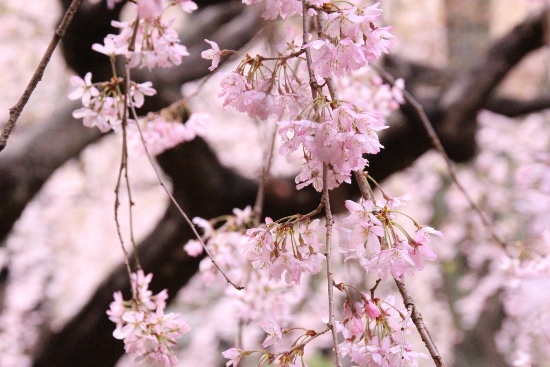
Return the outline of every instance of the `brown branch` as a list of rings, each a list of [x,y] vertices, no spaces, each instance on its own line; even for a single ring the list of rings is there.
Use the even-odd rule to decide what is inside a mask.
[[[76,156],[88,145],[98,140],[103,135],[96,129],[88,129],[70,115],[78,107],[78,103],[68,101],[61,109],[44,121],[40,121],[33,129],[20,136],[14,136],[14,144],[10,144],[1,155],[0,164],[0,213],[0,240],[5,238],[29,201],[33,198],[53,172],[70,159]]]
[[[472,157],[475,152],[475,145],[470,144],[475,140],[475,134],[477,129],[476,118],[477,114],[506,75],[522,58],[530,52],[543,46],[543,14],[539,13],[530,17],[492,44],[485,54],[472,68],[461,74],[457,78],[444,93],[440,103],[444,116],[444,121],[438,134],[444,144],[446,143],[451,150],[457,149],[465,158]],[[464,145],[471,147],[469,151],[460,146]]]
[[[418,331],[436,366],[441,367],[447,367],[443,361],[441,356],[438,351],[436,346],[431,337],[429,331],[423,321],[421,313],[417,310],[413,299],[407,290],[404,282],[396,278],[394,278],[396,284],[401,295],[403,299],[404,304],[408,311],[411,316],[411,318]]]
[[[485,109],[492,112],[509,117],[517,117],[550,109],[550,97],[541,97],[531,100],[518,100],[507,98],[492,98],[482,107]]]
[[[46,67],[49,62],[54,51],[64,35],[78,8],[82,0],[73,0],[55,31],[53,36],[41,60],[30,81],[18,102],[10,110],[10,117],[0,136],[0,152],[6,147],[7,141],[20,115],[38,83],[42,78]]]

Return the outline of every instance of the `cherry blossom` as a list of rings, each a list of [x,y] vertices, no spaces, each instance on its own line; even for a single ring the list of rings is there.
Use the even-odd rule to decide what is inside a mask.
[[[82,80],[79,76],[71,76],[70,80],[71,84],[77,88],[71,92],[68,97],[69,99],[74,100],[81,99],[84,106],[89,106],[91,99],[99,95],[99,91],[91,82],[92,75],[89,71]]]
[[[110,320],[116,323],[117,327],[113,333],[113,337],[124,340],[126,353],[136,355],[135,361],[145,365],[176,366],[178,362],[171,347],[177,344],[175,340],[182,334],[189,332],[190,328],[186,321],[182,320],[180,316],[173,313],[164,314],[168,294],[165,290],[154,296],[148,287],[152,279],[152,274],[145,275],[141,269],[136,273],[132,273],[132,286],[135,298],[130,301],[124,301],[120,292],[114,294],[115,300],[111,304],[107,314]]]
[[[146,20],[150,20],[157,17],[161,15],[164,9],[163,4],[163,0],[141,0],[137,2],[137,7],[138,17]]]
[[[212,71],[218,67],[220,60],[221,56],[221,52],[216,42],[205,39],[205,42],[209,43],[212,47],[211,49],[202,52],[201,55],[202,58],[212,60],[212,66],[208,70]]]
[[[191,13],[196,10],[198,9],[198,7],[196,3],[191,0],[173,0],[173,3],[178,4],[179,4],[182,10],[187,13]]]
[[[258,324],[268,335],[262,344],[263,347],[265,348],[270,345],[275,344],[282,338],[282,330],[276,319],[270,314],[267,314],[263,320]]]
[[[271,278],[279,281],[284,273],[285,282],[299,284],[303,274],[317,274],[321,269],[321,265],[324,260],[325,256],[319,252],[320,244],[316,238],[310,235],[312,230],[318,225],[314,223],[310,229],[308,221],[299,221],[295,230],[293,225],[285,224],[279,224],[266,220],[265,227],[253,228],[246,231],[246,235],[249,239],[246,255],[255,269],[268,269]]]
[[[340,345],[340,351],[343,356],[349,355],[352,361],[359,366],[389,366],[396,367],[402,365],[404,360],[409,366],[417,366],[418,358],[428,358],[425,354],[415,352],[410,344],[404,339],[404,335],[411,333],[413,326],[409,319],[404,319],[405,310],[395,307],[393,296],[389,296],[383,301],[379,299],[370,300],[368,296],[364,294],[362,303],[351,304],[347,299],[344,304],[343,321],[337,323],[337,331],[343,336],[344,340]]]
[[[233,366],[233,367],[237,367],[240,360],[244,354],[244,353],[241,349],[235,348],[231,348],[221,353],[223,356],[230,360],[226,363],[226,367]]]

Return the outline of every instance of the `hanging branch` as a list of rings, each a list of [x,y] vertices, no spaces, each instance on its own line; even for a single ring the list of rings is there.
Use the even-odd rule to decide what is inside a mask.
[[[437,367],[446,367],[437,349],[433,340],[430,335],[428,330],[423,321],[421,314],[416,309],[414,301],[412,297],[407,290],[404,281],[394,277],[395,283],[396,283],[403,300],[405,306],[414,323],[433,360]],[[355,172],[355,176],[360,187],[363,186],[360,192],[368,192],[368,183],[366,177],[360,172]],[[370,196],[368,195],[362,195],[364,200],[369,200]],[[378,284],[379,279],[373,288],[374,290]],[[373,290],[371,290],[371,296],[373,296]]]
[[[414,110],[421,121],[434,147],[444,160],[450,177],[453,182],[461,192],[471,207],[479,217],[483,225],[492,237],[501,247],[504,251],[508,252],[506,242],[499,237],[493,229],[492,225],[483,212],[474,201],[465,188],[460,182],[457,177],[455,168],[451,160],[445,150],[442,144],[426,114],[421,104],[406,90],[404,90],[403,95],[405,100]],[[395,85],[395,79],[381,68],[375,66],[376,71],[379,73],[384,80],[392,85]]]
[[[404,304],[408,312],[411,316],[411,318],[419,333],[423,342],[428,350],[430,355],[437,367],[446,367],[428,330],[423,321],[422,315],[420,313],[416,308],[414,301],[406,288],[405,283],[397,278],[394,278],[396,284],[401,295],[403,299]]]
[[[25,106],[40,80],[42,79],[45,69],[48,64],[55,49],[64,35],[76,12],[82,0],[73,0],[70,6],[65,13],[52,38],[49,45],[42,58],[30,81],[18,102],[10,110],[10,117],[0,136],[0,152],[5,148],[8,139],[17,121]]]

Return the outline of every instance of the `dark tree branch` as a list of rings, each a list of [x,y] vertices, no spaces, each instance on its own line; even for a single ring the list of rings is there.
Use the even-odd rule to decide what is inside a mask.
[[[542,111],[546,109],[550,109],[550,97],[542,97],[531,100],[525,100],[527,101],[504,98],[492,98],[484,105],[484,109],[502,115],[509,117],[517,117],[533,113]]]
[[[71,116],[72,111],[79,107],[75,104],[68,101],[64,107],[46,121],[39,123],[32,130],[20,137],[6,148],[0,159],[0,221],[0,242],[8,235],[13,225],[23,211],[26,205],[40,189],[53,172],[68,160],[76,156],[87,146],[100,138],[102,134],[96,129],[89,129],[85,127]]]
[[[543,45],[543,13],[530,17],[525,21],[517,26],[493,44],[475,66],[460,75],[447,89],[441,100],[441,107],[444,112],[444,118],[442,126],[438,132],[441,139],[448,147],[451,158],[458,160],[467,160],[475,155],[475,135],[477,128],[476,118],[479,111],[486,103],[494,90],[512,68],[527,54]]]

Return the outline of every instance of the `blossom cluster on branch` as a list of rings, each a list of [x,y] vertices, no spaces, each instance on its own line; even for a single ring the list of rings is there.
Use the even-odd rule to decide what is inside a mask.
[[[113,131],[120,135],[127,126],[128,140],[132,146],[140,147],[142,138],[150,153],[155,155],[173,147],[182,142],[192,140],[197,134],[202,132],[202,118],[199,123],[182,124],[181,120],[185,112],[181,105],[171,106],[153,115],[138,118],[134,110],[143,106],[146,96],[153,96],[157,93],[151,82],[137,83],[131,80],[129,75],[120,76],[116,74],[116,57],[124,57],[127,68],[166,68],[181,64],[182,58],[189,55],[186,47],[181,45],[177,32],[171,28],[173,21],[167,21],[163,19],[164,1],[138,1],[137,18],[132,22],[123,22],[113,21],[112,26],[120,30],[118,34],[108,34],[103,44],[93,44],[92,49],[109,57],[113,71],[113,76],[109,81],[92,83],[92,73],[87,73],[83,79],[77,76],[71,77],[71,83],[75,88],[69,95],[70,99],[76,100],[81,99],[83,107],[73,112],[73,117],[83,120],[83,124],[88,127],[97,127],[103,132]],[[168,6],[179,5],[186,13],[197,9],[196,4],[190,0],[171,1]],[[112,8],[116,2],[108,2],[108,6]]]
[[[165,313],[166,301],[169,293],[165,290],[154,296],[148,288],[152,278],[152,274],[145,275],[141,269],[136,273],[132,273],[131,278],[132,290],[134,295],[131,300],[125,302],[121,292],[116,292],[114,296],[115,300],[111,303],[110,308],[107,312],[109,319],[117,325],[113,336],[124,341],[126,353],[136,356],[136,362],[141,362],[148,365],[167,366],[173,366],[177,364],[177,359],[172,349],[180,335],[189,332],[190,328],[187,322],[181,319],[180,315],[173,313]]]

